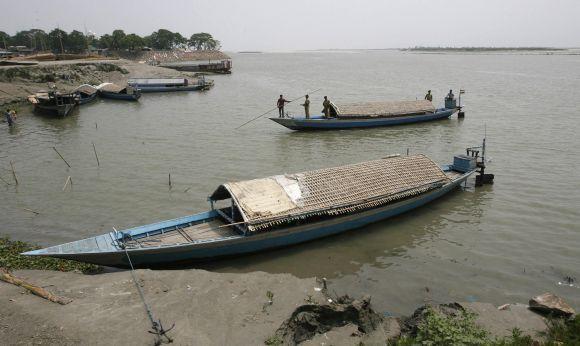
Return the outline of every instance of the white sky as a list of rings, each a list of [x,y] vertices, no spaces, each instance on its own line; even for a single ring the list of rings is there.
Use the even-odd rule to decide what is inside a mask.
[[[209,32],[222,42],[223,49],[231,51],[248,50],[279,51],[316,49],[391,48],[422,46],[535,46],[580,47],[580,0],[333,0],[238,0],[116,0],[80,1],[76,0],[26,1],[0,0],[0,30],[13,34],[19,30],[34,28],[49,30],[57,26],[67,31],[88,29],[99,34],[109,33],[117,28],[144,36],[160,28],[177,31],[187,37],[196,32]]]

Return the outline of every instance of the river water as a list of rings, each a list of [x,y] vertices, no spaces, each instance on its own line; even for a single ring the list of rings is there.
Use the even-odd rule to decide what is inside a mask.
[[[289,248],[201,265],[205,269],[228,272],[261,271],[327,278],[333,291],[358,296],[371,293],[376,309],[395,314],[407,314],[424,301],[442,302],[453,301],[525,302],[533,295],[549,290],[563,296],[576,308],[580,307],[580,167],[578,160],[580,113],[580,55],[450,54],[416,54],[393,51],[344,51],[252,54],[233,54],[234,73],[215,77],[216,87],[205,93],[145,94],[138,103],[102,100],[82,108],[66,119],[37,117],[22,108],[17,127],[8,131],[4,123],[0,132],[0,177],[13,183],[10,160],[14,165],[20,185],[0,183],[0,234],[49,246],[110,231],[207,210],[206,198],[221,182],[268,176],[374,159],[394,153],[425,153],[444,164],[467,146],[478,145],[487,131],[489,171],[497,176],[495,185],[474,189],[472,184],[418,210],[350,233]],[[465,88],[466,118],[387,128],[300,133],[291,131],[263,118],[235,131],[235,127],[273,107],[280,92],[290,99],[317,88],[323,89],[311,96],[313,111],[321,108],[322,96],[327,95],[335,102],[412,99],[422,98],[426,89],[433,89],[435,103],[440,105],[447,90]],[[287,112],[300,113],[299,104],[289,104]],[[69,169],[52,148],[56,148],[71,165]],[[68,176],[72,177],[72,188],[62,189]],[[562,285],[566,276],[576,279],[571,285]],[[96,164],[92,142],[98,151],[100,167]],[[167,185],[171,173],[172,189]]]

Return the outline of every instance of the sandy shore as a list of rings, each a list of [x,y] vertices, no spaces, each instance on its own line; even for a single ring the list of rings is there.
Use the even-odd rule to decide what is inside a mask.
[[[125,84],[127,79],[135,77],[194,77],[195,73],[182,72],[166,68],[158,67],[123,59],[117,60],[81,60],[61,61],[41,62],[36,65],[24,66],[0,66],[0,106],[5,104],[25,101],[27,96],[42,90],[48,90],[48,82],[54,82],[61,91],[69,91],[83,84],[99,84],[105,82],[110,82],[118,84]]]
[[[306,330],[313,332],[312,336],[303,339],[303,345],[332,345],[385,344],[386,340],[396,337],[415,320],[420,308],[409,318],[384,317],[381,312],[373,312],[369,298],[336,305],[337,298],[325,295],[322,282],[314,278],[300,279],[288,274],[271,274],[260,272],[243,274],[219,273],[191,269],[187,270],[136,270],[136,276],[155,319],[159,319],[165,328],[175,327],[168,333],[176,345],[263,345],[266,340],[286,341],[284,344],[296,344],[290,340]],[[65,345],[153,345],[155,340],[147,314],[129,271],[89,275],[67,272],[23,270],[13,272],[17,276],[60,296],[72,299],[71,304],[59,305],[33,295],[21,287],[0,282],[0,340],[6,345],[52,344]],[[523,304],[507,304],[499,309],[490,303],[477,303],[434,304],[438,307],[472,311],[477,315],[476,323],[496,338],[510,336],[514,327],[535,338],[547,328],[546,320]],[[322,333],[310,330],[320,324],[333,325]],[[368,333],[361,333],[360,327],[365,324],[374,326]],[[288,322],[291,315],[294,320],[294,327],[288,329]],[[313,310],[330,311],[319,315],[308,312]],[[368,308],[359,307],[369,301]]]
[[[159,271],[139,270],[136,273],[155,318],[160,319],[166,328],[176,324],[169,334],[178,345],[259,345],[269,338],[297,306],[305,304],[306,300],[319,303],[326,302],[315,279],[299,279],[288,274],[273,275],[261,272],[245,274],[220,274],[199,270]],[[153,344],[154,338],[148,331],[151,327],[129,271],[92,275],[44,271],[16,271],[16,275],[62,296],[72,298],[73,302],[63,306],[45,300],[27,293],[24,289],[0,282],[0,340],[9,344],[53,344],[144,345]],[[272,305],[268,304],[267,291],[273,292]]]

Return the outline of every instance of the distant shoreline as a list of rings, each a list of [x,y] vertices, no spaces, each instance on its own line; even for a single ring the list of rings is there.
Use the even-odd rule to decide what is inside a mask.
[[[550,51],[566,51],[569,49],[567,48],[541,47],[416,47],[412,48],[403,48],[399,50],[404,51],[431,52],[492,52],[515,51],[537,51],[541,52]]]

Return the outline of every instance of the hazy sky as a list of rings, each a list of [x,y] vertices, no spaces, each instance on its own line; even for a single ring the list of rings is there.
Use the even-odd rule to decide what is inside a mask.
[[[347,0],[246,0],[242,1],[224,0],[116,0],[80,1],[76,0],[24,1],[0,0],[0,30],[13,34],[19,30],[34,28],[49,30],[57,26],[67,31],[75,29],[82,31],[86,28],[99,34],[108,33],[117,28],[143,35],[162,28],[180,32],[185,36],[202,31],[209,32],[222,42],[224,50],[271,50],[276,51],[310,49],[351,48],[390,48],[420,46],[547,46],[580,47],[580,0]]]

